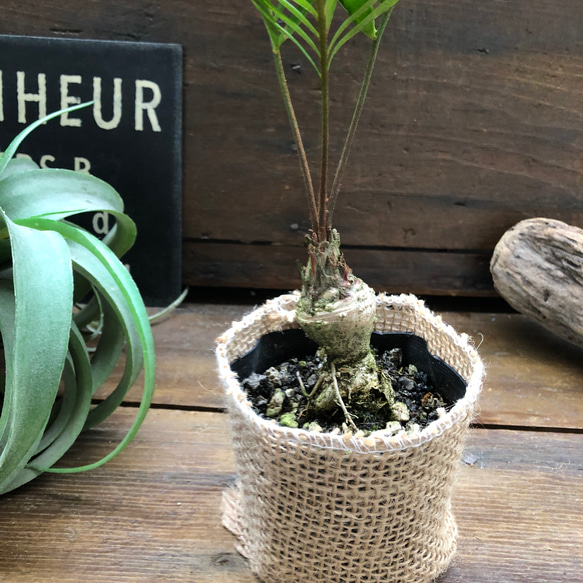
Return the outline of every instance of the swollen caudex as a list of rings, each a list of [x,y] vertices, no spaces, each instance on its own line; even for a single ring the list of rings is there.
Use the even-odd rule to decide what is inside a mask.
[[[393,391],[390,381],[378,368],[370,346],[370,337],[374,327],[376,312],[375,292],[361,280],[350,275],[350,285],[342,289],[332,288],[321,294],[317,301],[313,302],[299,300],[296,312],[296,317],[305,334],[320,345],[319,355],[324,363],[319,390],[313,397],[310,408],[315,412],[331,411],[341,406],[345,411],[348,423],[353,424],[349,411],[364,411],[375,412],[393,403]]]
[[[376,313],[376,297],[374,291],[360,279],[354,278],[351,286],[341,292],[336,288],[330,288],[310,307],[300,299],[296,313],[296,317],[304,332],[321,347],[325,350],[327,356],[332,359],[353,360],[359,360],[369,352],[370,336],[374,328]]]

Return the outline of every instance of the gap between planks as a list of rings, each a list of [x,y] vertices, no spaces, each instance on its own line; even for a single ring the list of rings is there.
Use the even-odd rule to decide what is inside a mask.
[[[472,422],[469,428],[478,429],[508,431],[517,431],[546,433],[583,434],[583,428],[574,427],[546,426],[513,425],[507,424],[501,424]],[[177,405],[158,403],[152,403],[150,409],[160,410],[223,414],[228,414],[226,408],[197,406]],[[119,408],[137,409],[141,403],[137,402],[128,402],[121,403]],[[102,400],[94,400],[92,404],[98,404]]]

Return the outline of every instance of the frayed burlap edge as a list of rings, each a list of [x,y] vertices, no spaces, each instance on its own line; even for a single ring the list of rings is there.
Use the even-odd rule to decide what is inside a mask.
[[[474,413],[483,375],[483,365],[467,336],[458,334],[414,296],[378,296],[376,329],[380,331],[411,331],[427,340],[430,351],[452,365],[468,383],[466,394],[447,414],[418,433],[364,438],[351,435],[335,435],[282,427],[255,414],[228,364],[253,348],[258,338],[269,332],[295,327],[296,293],[273,299],[238,322],[218,339],[217,360],[230,414],[233,439],[241,486],[225,492],[223,503],[223,522],[240,540],[238,550],[249,559],[253,571],[265,581],[292,582],[365,582],[426,583],[446,569],[455,551],[456,528],[450,505],[453,474],[462,451],[465,431]],[[317,506],[329,498],[334,507],[322,510]],[[385,494],[392,501],[391,512],[387,512]],[[331,477],[321,477],[331,468]],[[358,501],[358,510],[352,507],[354,499]]]

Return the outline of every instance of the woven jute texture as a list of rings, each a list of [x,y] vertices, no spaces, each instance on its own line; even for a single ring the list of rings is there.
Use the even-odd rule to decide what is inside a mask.
[[[413,296],[378,296],[376,330],[381,331],[410,331],[426,339],[431,353],[440,357],[456,369],[468,384],[465,396],[445,415],[418,433],[387,437],[366,438],[319,433],[282,427],[255,414],[228,364],[252,349],[259,337],[269,332],[295,327],[294,310],[298,295],[289,294],[268,302],[232,326],[218,341],[217,358],[230,415],[232,436],[238,471],[238,485],[224,493],[222,522],[240,539],[238,549],[249,561],[253,572],[267,583],[428,583],[447,568],[456,548],[456,525],[451,509],[451,495],[455,471],[462,453],[465,432],[474,413],[483,375],[483,365],[466,335],[459,335]]]

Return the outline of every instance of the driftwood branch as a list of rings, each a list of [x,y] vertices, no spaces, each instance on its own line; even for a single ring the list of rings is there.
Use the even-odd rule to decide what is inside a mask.
[[[554,333],[578,345],[583,345],[583,230],[556,220],[544,218],[535,218],[522,221],[506,232],[496,246],[490,265],[495,287],[502,297],[516,310],[534,319]]]

